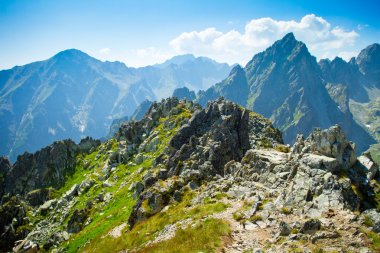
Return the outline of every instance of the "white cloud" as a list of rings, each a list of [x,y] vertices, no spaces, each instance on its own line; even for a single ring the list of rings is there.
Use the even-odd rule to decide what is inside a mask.
[[[342,55],[347,56],[349,51],[351,51],[359,34],[353,30],[348,31],[340,27],[334,27],[326,20],[313,14],[305,15],[300,21],[290,20],[276,20],[267,17],[265,18],[253,19],[246,24],[243,32],[232,30],[226,32],[218,31],[216,28],[212,27],[199,31],[184,32],[169,42],[170,46],[174,49],[177,54],[188,53],[192,53],[196,55],[202,55],[211,57],[219,61],[245,64],[254,54],[264,50],[276,40],[280,39],[289,32],[293,32],[298,40],[303,41],[308,47],[311,53],[319,58],[332,58],[338,55]]]
[[[176,55],[175,51],[171,49],[169,50],[165,50],[159,49],[155,47],[148,47],[144,48],[141,48],[132,50],[128,50],[125,54],[125,62],[126,62],[128,66],[132,66],[137,67],[145,66],[163,62],[168,59]]]
[[[111,49],[109,48],[103,48],[99,50],[99,53],[103,55],[108,55],[110,53]]]

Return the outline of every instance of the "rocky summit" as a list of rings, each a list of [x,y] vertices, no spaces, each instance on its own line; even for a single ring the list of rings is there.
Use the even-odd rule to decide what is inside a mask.
[[[380,174],[369,153],[357,156],[355,144],[348,139],[339,124],[326,129],[314,129],[309,136],[298,135],[293,146],[285,145],[280,131],[266,118],[223,98],[211,101],[203,108],[192,101],[170,98],[157,102],[153,102],[142,119],[119,124],[114,136],[103,142],[87,138],[77,144],[69,140],[56,142],[33,154],[25,153],[13,164],[5,158],[0,158],[0,252],[239,252],[380,252]],[[224,84],[244,77],[241,68],[237,66],[231,79]]]

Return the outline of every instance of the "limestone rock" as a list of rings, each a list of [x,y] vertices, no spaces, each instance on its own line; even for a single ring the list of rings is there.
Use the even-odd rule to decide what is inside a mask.
[[[282,221],[281,221],[279,225],[278,235],[279,234],[281,236],[288,236],[291,232],[291,228],[286,222]]]
[[[317,231],[321,229],[321,222],[319,220],[315,219],[313,219],[306,221],[301,227],[299,232],[305,234],[313,234]]]
[[[364,167],[366,171],[367,177],[368,180],[372,180],[376,175],[378,173],[378,169],[379,169],[377,164],[371,159],[372,158],[367,156],[361,155],[363,156],[359,156],[357,160],[358,160],[359,163]]]

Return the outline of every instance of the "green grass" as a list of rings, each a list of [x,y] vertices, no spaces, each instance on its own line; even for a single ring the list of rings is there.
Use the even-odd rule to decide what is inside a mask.
[[[166,241],[161,242],[147,247],[140,250],[137,252],[154,252],[158,253],[163,252],[174,252],[178,253],[197,252],[216,252],[218,248],[222,247],[222,236],[227,236],[230,234],[231,230],[227,222],[217,219],[209,218],[193,227],[189,226],[188,228],[184,229],[178,229],[174,237]]]
[[[380,252],[380,235],[376,233],[365,228],[362,228],[361,231],[367,235],[368,239],[370,239],[371,243],[370,248],[375,252]]]
[[[151,168],[153,159],[161,153],[167,145],[170,139],[178,130],[184,118],[188,118],[192,115],[188,109],[182,109],[180,114],[167,118],[161,118],[158,126],[152,131],[158,131],[160,140],[156,152],[152,153],[144,153],[148,158],[138,165],[130,166],[123,164],[119,165],[109,179],[113,185],[112,187],[105,189],[99,186],[103,183],[97,177],[95,173],[101,174],[101,171],[107,158],[107,155],[101,155],[96,161],[95,157],[100,153],[99,149],[113,150],[117,150],[117,141],[112,139],[103,144],[96,151],[89,155],[78,159],[78,165],[74,174],[69,176],[65,185],[59,191],[61,195],[75,184],[82,182],[87,176],[93,179],[98,186],[94,185],[87,193],[76,198],[77,202],[75,206],[70,210],[70,214],[64,223],[66,224],[75,209],[84,209],[88,200],[95,197],[103,190],[112,193],[113,197],[110,203],[103,207],[103,203],[96,204],[90,215],[92,222],[81,231],[72,235],[69,241],[63,245],[67,252],[76,252],[82,250],[84,245],[94,245],[94,249],[102,241],[102,237],[108,233],[113,228],[127,221],[136,200],[132,199],[132,192],[128,191],[129,186],[133,183],[141,180],[143,174],[134,173],[141,168],[144,170]],[[166,120],[175,121],[175,127],[169,131],[164,124]],[[84,169],[83,160],[90,162],[88,168],[92,168],[91,171]],[[132,157],[126,162],[134,161],[134,157]],[[117,176],[118,180],[113,180],[113,175]],[[124,187],[121,186],[124,182]]]
[[[237,221],[243,221],[244,219],[244,214],[242,212],[238,211],[233,213],[233,218]]]
[[[281,210],[282,213],[288,215],[292,213],[292,210],[285,207],[284,206]]]
[[[173,135],[177,133],[185,119],[191,118],[191,111],[184,105],[180,104],[178,114],[164,118],[160,118],[156,126],[152,131],[158,131],[159,141],[155,152],[144,152],[145,159],[140,165],[127,165],[134,161],[135,156],[130,157],[125,163],[118,165],[108,180],[112,187],[102,187],[103,182],[98,177],[108,158],[109,151],[116,151],[118,147],[117,139],[111,139],[101,144],[92,154],[79,154],[76,158],[76,166],[71,174],[66,175],[66,180],[64,185],[53,192],[54,198],[59,198],[76,184],[80,184],[84,180],[91,180],[96,183],[85,193],[75,197],[75,205],[70,208],[68,216],[59,226],[58,230],[66,230],[67,223],[76,209],[80,210],[85,208],[88,201],[92,200],[102,192],[104,195],[109,192],[113,197],[109,203],[92,201],[93,206],[89,211],[90,223],[79,232],[71,235],[69,240],[60,245],[66,252],[76,252],[80,251],[95,252],[107,248],[110,252],[114,252],[114,248],[108,246],[117,245],[121,248],[139,247],[151,237],[145,235],[154,232],[173,222],[190,217],[200,219],[205,215],[225,210],[226,205],[216,201],[189,209],[185,207],[192,205],[189,201],[190,193],[185,194],[183,202],[174,204],[172,210],[154,215],[146,221],[139,223],[130,231],[126,227],[126,237],[122,236],[119,241],[106,235],[113,228],[127,222],[136,201],[132,196],[133,190],[129,190],[130,185],[141,180],[144,173],[136,173],[141,167],[143,172],[158,169],[152,167],[153,160],[164,151]],[[33,224],[43,219],[50,220],[55,215],[53,211],[44,217],[33,217]],[[217,200],[224,196],[217,196]],[[139,232],[144,230],[146,233]]]
[[[372,221],[368,215],[365,215],[364,218],[364,225],[366,225],[368,227],[373,227],[374,225]]]
[[[252,216],[248,219],[252,222],[261,221],[262,219],[263,218],[259,215],[254,215]]]
[[[369,150],[372,158],[379,166],[380,164],[380,143],[375,144],[371,145],[370,149]]]
[[[220,202],[207,204],[205,203],[195,206],[191,206],[191,199],[195,196],[194,192],[187,191],[185,194],[182,202],[173,204],[166,212],[160,212],[152,216],[146,220],[138,223],[130,230],[126,229],[120,238],[115,238],[108,236],[103,238],[99,238],[86,246],[83,250],[83,252],[97,252],[101,249],[104,252],[117,252],[124,249],[138,249],[145,243],[155,238],[155,233],[159,232],[167,225],[176,223],[177,221],[184,220],[191,217],[194,220],[198,220],[207,215],[223,211],[229,206]]]
[[[289,153],[290,151],[290,147],[280,144],[279,144],[275,146],[275,150],[280,151],[278,152]]]

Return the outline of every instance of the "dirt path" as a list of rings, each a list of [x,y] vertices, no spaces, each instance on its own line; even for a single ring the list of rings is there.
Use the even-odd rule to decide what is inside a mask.
[[[253,225],[249,225],[244,228],[242,224],[233,218],[233,214],[237,211],[242,208],[243,202],[241,201],[235,201],[227,200],[223,202],[230,204],[230,207],[224,211],[220,213],[213,214],[211,217],[223,220],[229,223],[232,230],[231,236],[232,242],[224,247],[224,252],[228,252],[232,253],[241,252],[255,248],[256,248],[260,245],[259,242],[256,238],[260,238],[267,237],[266,233],[260,235],[260,230],[257,226]],[[261,231],[264,233],[266,231]]]

